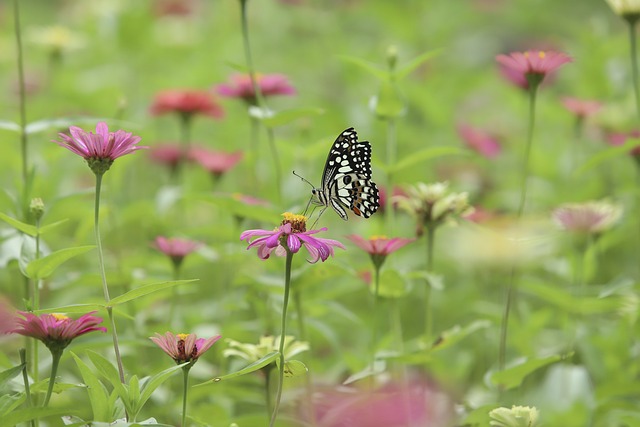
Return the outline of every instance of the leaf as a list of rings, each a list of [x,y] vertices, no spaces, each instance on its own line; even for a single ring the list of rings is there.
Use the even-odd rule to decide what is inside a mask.
[[[93,414],[93,420],[98,421],[110,421],[111,408],[108,405],[109,395],[103,384],[101,383],[93,372],[89,368],[77,355],[72,352],[70,352],[76,363],[83,379],[83,383],[87,385],[86,389],[88,394]]]
[[[511,367],[507,368],[502,371],[496,372],[491,375],[491,382],[496,385],[506,390],[518,387],[522,382],[526,376],[543,367],[556,362],[564,360],[572,356],[573,352],[565,355],[554,355],[546,357],[530,359]]]
[[[438,338],[433,344],[430,351],[433,352],[448,348],[456,344],[468,336],[481,329],[488,328],[491,324],[491,322],[487,320],[477,320],[464,327],[457,325],[452,328],[442,332]]]
[[[45,408],[35,408],[31,407],[12,411],[10,414],[5,414],[2,418],[2,425],[5,426],[16,426],[15,425],[36,419],[50,416],[61,415],[68,415],[71,411],[67,408],[55,408],[51,407]]]
[[[290,360],[285,362],[284,373],[285,377],[296,377],[306,375],[308,371],[308,369],[304,363],[300,361],[296,360]]]
[[[438,147],[432,147],[421,150],[414,153],[408,157],[398,162],[394,165],[383,166],[383,169],[386,169],[388,173],[395,173],[399,171],[402,171],[419,163],[439,157],[450,155],[465,155],[466,152],[456,147],[436,146]]]
[[[402,80],[404,78],[425,62],[441,53],[442,49],[434,49],[416,57],[407,64],[398,69],[395,73],[398,80]]]
[[[66,313],[64,314],[73,313],[86,313],[90,311],[93,311],[106,308],[105,304],[99,304],[96,303],[92,304],[74,304],[70,305],[44,309],[33,311],[37,314],[44,313]]]
[[[7,214],[0,212],[0,219],[4,221],[16,229],[24,233],[34,237],[38,234],[37,227],[33,225],[25,223],[9,216]]]
[[[95,246],[89,245],[63,249],[52,253],[44,257],[32,261],[26,266],[26,276],[34,280],[40,280],[48,277],[63,263],[72,258],[85,253],[95,248]]]
[[[380,68],[374,64],[357,57],[342,55],[337,57],[345,62],[350,63],[359,67],[375,77],[380,80],[387,80],[389,77],[389,72],[385,70]]]
[[[26,134],[34,134],[52,129],[57,130],[80,124],[95,124],[101,121],[105,121],[105,118],[88,117],[73,117],[61,118],[45,119],[29,123],[26,127]]]
[[[12,122],[4,120],[0,120],[0,129],[8,130],[18,132],[22,131],[20,125],[14,122]]]
[[[627,154],[639,144],[637,139],[631,139],[623,145],[617,146],[602,150],[588,159],[587,161],[574,171],[573,176],[577,177],[586,173],[608,160],[612,158],[617,157],[623,154]]]
[[[26,364],[20,364],[20,365],[10,368],[4,371],[0,372],[0,386],[4,385],[7,382],[21,373],[25,365]]]
[[[139,410],[136,412],[139,412],[155,390],[172,375],[178,370],[183,368],[190,363],[185,363],[179,365],[173,366],[158,373],[149,378],[143,386],[138,401],[132,404]]]
[[[11,413],[19,406],[25,401],[25,393],[17,393],[13,394],[4,394],[0,395],[0,417],[6,414]]]
[[[371,376],[375,376],[384,372],[386,368],[386,362],[383,360],[374,360],[373,366],[369,365],[364,369],[360,371],[349,376],[343,383],[343,385],[347,385]]]
[[[553,304],[560,308],[564,312],[576,314],[585,314],[583,315],[612,312],[618,310],[621,304],[620,298],[615,295],[608,296],[605,298],[583,297],[578,297],[573,295],[566,290],[556,286],[533,282],[523,282],[521,288],[526,292],[549,303]]]
[[[269,116],[262,119],[262,123],[266,126],[272,128],[288,124],[297,119],[319,115],[324,113],[324,110],[320,108],[308,107],[299,108],[289,109],[273,113]]]
[[[129,381],[128,388],[128,392],[129,400],[131,404],[134,409],[132,413],[128,415],[135,420],[143,404],[140,404],[140,384],[137,375],[133,375]]]
[[[279,357],[279,353],[277,350],[266,355],[260,359],[254,362],[240,370],[220,377],[217,377],[211,380],[196,385],[196,387],[234,378],[240,376],[245,375],[257,371],[270,364],[275,362]]]
[[[180,280],[159,282],[145,285],[132,290],[124,294],[110,300],[109,305],[112,307],[138,298],[143,296],[179,285],[197,281],[200,279],[192,279],[188,280]]]
[[[131,405],[126,387],[121,383],[118,371],[110,362],[98,353],[91,351],[87,351],[86,353],[89,358],[100,374],[114,387],[114,391],[118,394],[128,412],[132,411]]]
[[[66,223],[68,220],[68,218],[65,218],[65,219],[57,221],[53,223],[43,226],[38,230],[40,235],[44,234],[49,231],[56,228],[57,227],[62,224]]]

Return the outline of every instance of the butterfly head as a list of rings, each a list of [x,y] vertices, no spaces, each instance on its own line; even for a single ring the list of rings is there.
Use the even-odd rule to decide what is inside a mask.
[[[325,195],[321,189],[313,187],[312,192],[312,198],[311,200],[313,204],[320,206],[327,206],[327,200]]]

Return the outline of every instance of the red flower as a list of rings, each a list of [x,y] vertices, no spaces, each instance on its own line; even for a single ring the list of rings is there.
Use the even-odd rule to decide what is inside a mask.
[[[177,113],[186,118],[199,114],[216,118],[222,118],[224,115],[224,111],[220,105],[216,102],[212,94],[207,91],[192,89],[174,89],[159,92],[155,97],[154,101],[150,108],[151,115],[162,115],[168,113]]]
[[[483,130],[466,125],[459,125],[457,130],[464,143],[470,148],[487,158],[495,158],[501,153],[501,146],[495,137]]]
[[[201,166],[212,174],[216,178],[218,178],[233,168],[236,164],[242,160],[244,154],[240,151],[236,151],[232,153],[228,153],[220,151],[210,150],[199,148],[195,148],[190,151],[189,155],[190,159],[198,162]]]
[[[171,332],[167,332],[163,335],[156,333],[154,337],[149,338],[173,359],[178,364],[189,362],[192,364],[196,362],[200,356],[204,353],[217,341],[222,337],[219,335],[207,339],[199,338],[194,334],[179,334],[175,335]]]
[[[228,97],[240,98],[252,105],[256,104],[256,96],[251,79],[249,74],[240,75],[239,73],[231,76],[229,83],[216,86],[217,93],[223,96]],[[295,95],[297,90],[290,84],[287,77],[281,74],[255,74],[256,82],[259,87],[261,94],[265,97],[277,95]]]
[[[19,311],[18,313],[24,317],[16,319],[17,327],[10,332],[32,337],[42,341],[52,351],[57,350],[61,350],[68,346],[72,340],[81,335],[94,331],[99,331],[106,332],[106,328],[97,326],[102,322],[102,318],[93,316],[93,312],[86,314],[75,320],[61,314],[49,314],[35,315],[32,313]]]
[[[507,55],[497,55],[496,59],[502,66],[502,72],[511,80],[519,86],[528,88],[532,80],[538,84],[548,75],[564,64],[572,61],[572,58],[563,53],[551,51],[545,51],[531,50],[523,52],[513,52]]]

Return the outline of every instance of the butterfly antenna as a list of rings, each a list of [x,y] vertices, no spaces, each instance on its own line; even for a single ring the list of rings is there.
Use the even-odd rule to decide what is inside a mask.
[[[297,177],[300,178],[300,179],[308,184],[313,188],[315,188],[315,186],[309,181],[303,177],[299,175],[294,171],[291,172]]]

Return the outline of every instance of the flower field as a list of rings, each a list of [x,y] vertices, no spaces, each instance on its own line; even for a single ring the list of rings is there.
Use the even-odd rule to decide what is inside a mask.
[[[638,0],[435,1],[335,0],[115,0],[81,1],[8,0],[0,4],[0,182],[0,426],[123,426],[132,425],[239,427],[640,427],[640,87],[637,46]]]

